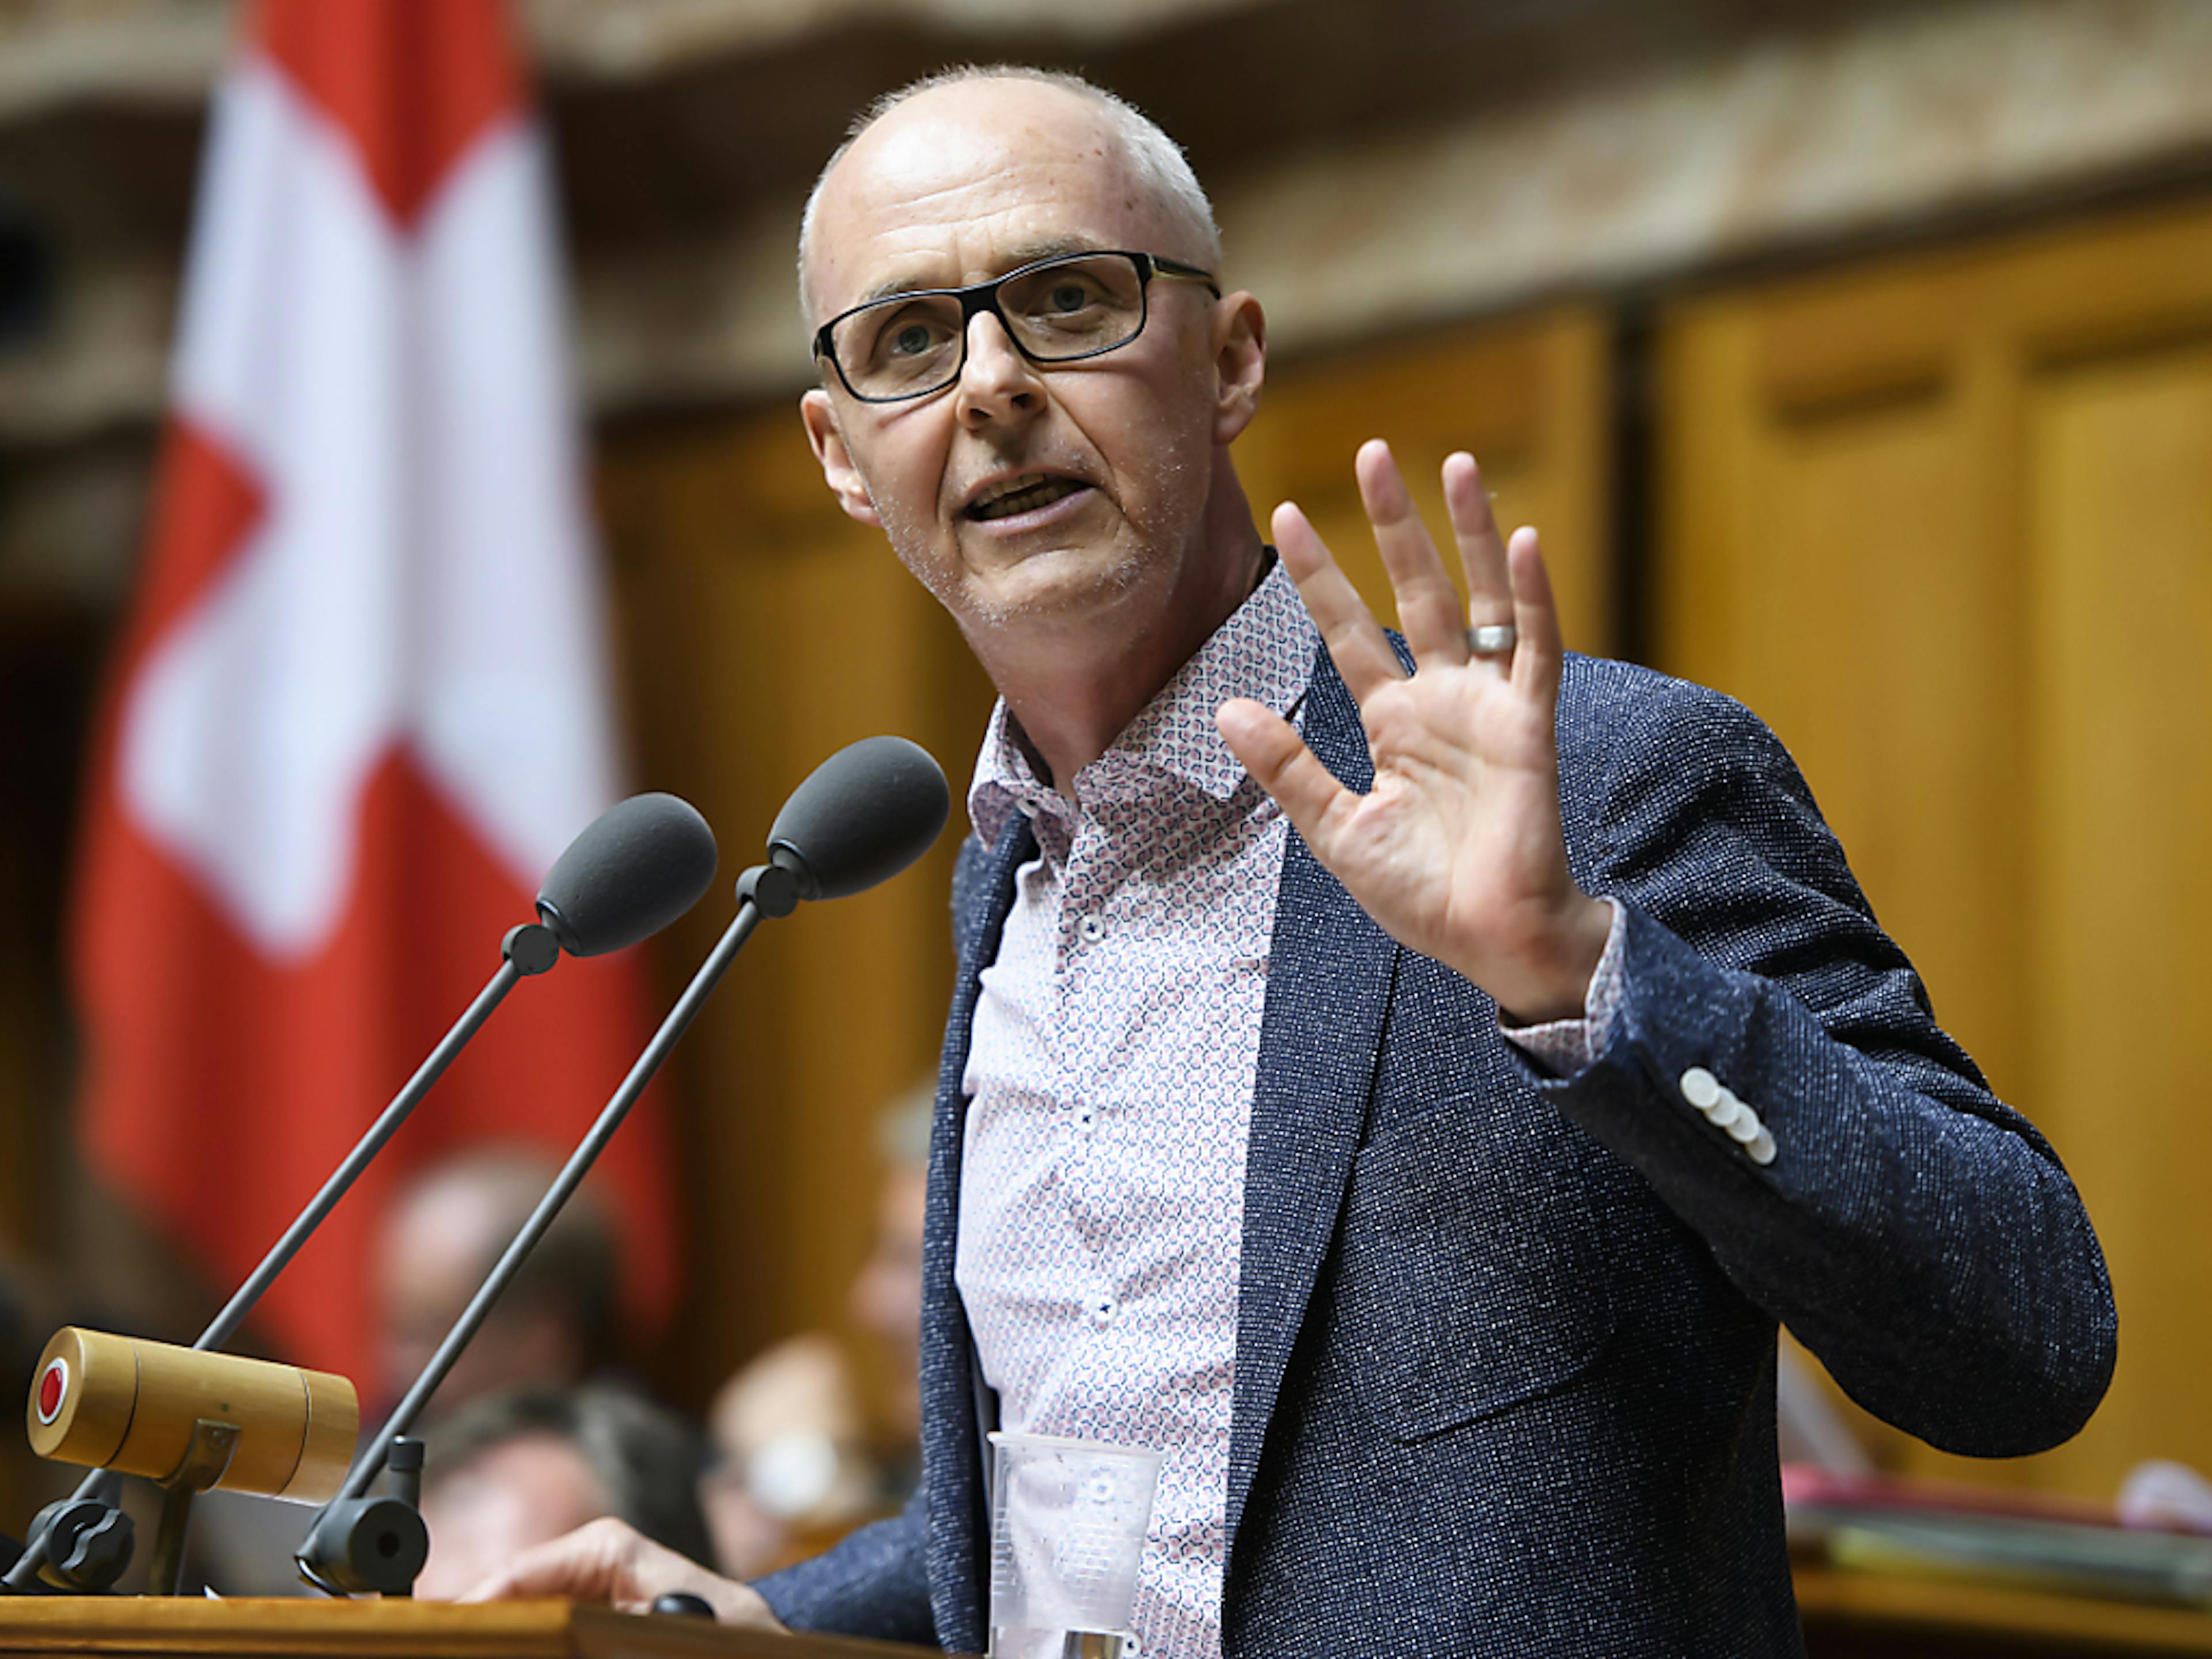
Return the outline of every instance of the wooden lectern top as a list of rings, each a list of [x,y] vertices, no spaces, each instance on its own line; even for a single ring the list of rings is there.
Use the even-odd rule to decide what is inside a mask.
[[[679,1618],[651,1618],[553,1600],[465,1607],[413,1601],[0,1597],[0,1655],[239,1656],[243,1659],[915,1659],[924,1650],[853,1638],[750,1632]],[[2030,1651],[2055,1659],[2212,1656],[2212,1617],[2177,1608],[2139,1607],[2003,1588],[1838,1572],[1800,1563],[1796,1579],[1809,1651],[1815,1658],[1979,1659]]]
[[[31,1597],[0,1598],[0,1654],[175,1656],[251,1656],[254,1659],[910,1659],[923,1650],[855,1638],[751,1632],[683,1618],[648,1617],[552,1600],[471,1606],[402,1601],[211,1600],[151,1597]]]
[[[1794,1568],[1797,1599],[1809,1655],[1913,1659],[1938,1655],[1980,1659],[1994,1655],[2032,1654],[2051,1659],[2212,1658],[2212,1615],[2197,1609],[2094,1599],[2016,1585],[1838,1570],[1800,1561]]]

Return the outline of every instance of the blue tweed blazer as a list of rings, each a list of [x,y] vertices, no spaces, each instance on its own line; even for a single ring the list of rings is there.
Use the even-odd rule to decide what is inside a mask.
[[[1498,1036],[1492,1002],[1457,974],[1389,940],[1292,834],[1281,879],[1249,1140],[1227,1510],[1224,1647],[1242,1656],[1787,1656],[1802,1652],[1782,1525],[1774,1411],[1776,1327],[1786,1323],[1862,1405],[1939,1448],[1985,1456],[2038,1451],[2074,1434],[2101,1399],[2115,1358],[2116,1315],[2100,1249],[2072,1184],[2036,1129],[1992,1097],[1972,1061],[1938,1027],[1917,975],[1876,923],[1787,752],[1751,714],[1717,694],[1610,660],[1570,658],[1557,721],[1565,840],[1578,883],[1625,903],[1626,996],[1603,1054],[1571,1078],[1542,1075]],[[997,848],[963,848],[953,891],[960,969],[943,1055],[930,1173],[922,1344],[924,1484],[908,1510],[759,1587],[787,1624],[981,1651],[988,1583],[972,1348],[952,1270],[972,1010],[1033,840],[1018,816]],[[1307,740],[1350,787],[1372,781],[1358,711],[1324,653],[1308,697]],[[1763,1168],[1683,1099],[1679,1079],[1702,1066],[1757,1110],[1779,1149]]]

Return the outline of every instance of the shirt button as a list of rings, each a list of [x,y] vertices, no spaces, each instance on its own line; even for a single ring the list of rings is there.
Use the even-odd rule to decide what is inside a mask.
[[[1102,1294],[1093,1297],[1089,1309],[1095,1323],[1102,1327],[1110,1323],[1117,1312],[1117,1304],[1112,1297]]]
[[[1096,1117],[1095,1109],[1088,1106],[1077,1108],[1074,1114],[1074,1123],[1079,1130],[1087,1133],[1094,1128]]]
[[[1033,800],[1024,799],[1017,802],[1018,809],[1024,817],[1034,819],[1039,811],[1038,805]]]
[[[1681,1074],[1679,1085],[1685,1100],[1701,1111],[1709,1110],[1721,1098],[1721,1091],[1715,1075],[1703,1066],[1691,1067]]]
[[[1078,925],[1078,933],[1086,942],[1095,944],[1103,939],[1106,930],[1103,919],[1095,913],[1082,915]]]

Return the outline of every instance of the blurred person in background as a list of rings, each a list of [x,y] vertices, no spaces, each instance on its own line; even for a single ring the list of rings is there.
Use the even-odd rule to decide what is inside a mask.
[[[929,1138],[937,1085],[933,1078],[914,1089],[886,1114],[880,1128],[885,1170],[878,1194],[873,1248],[849,1291],[848,1311],[853,1325],[874,1342],[879,1372],[876,1396],[881,1404],[877,1443],[880,1488],[885,1496],[902,1500],[920,1480],[920,1334]]]
[[[714,1540],[714,1561],[723,1571],[739,1579],[756,1577],[817,1552],[860,1523],[882,1514],[858,1379],[842,1344],[825,1331],[807,1331],[775,1346],[747,1363],[718,1391],[708,1417],[714,1461],[701,1480],[700,1498]]]
[[[2115,1503],[2118,1520],[2129,1527],[2186,1531],[2212,1535],[2212,1480],[2189,1465],[2166,1459],[2153,1459],[2136,1463],[2124,1477]]]
[[[1809,1465],[1830,1473],[1853,1476],[1871,1474],[1875,1466],[1842,1413],[1824,1389],[1810,1365],[1786,1345],[1778,1352],[1777,1431],[1778,1457],[1781,1463]]]
[[[574,1388],[532,1387],[483,1395],[445,1418],[426,1437],[422,1511],[432,1547],[416,1592],[422,1599],[450,1600],[518,1553],[605,1516],[617,1517],[640,1534],[691,1559],[708,1559],[712,1546],[695,1491],[705,1450],[702,1437],[684,1419],[621,1386],[595,1382]]]
[[[374,1269],[379,1316],[377,1385],[386,1407],[396,1403],[427,1363],[551,1182],[557,1167],[540,1151],[487,1144],[463,1150],[413,1175],[393,1197],[378,1231]],[[429,1411],[441,1417],[485,1395],[517,1387],[553,1388],[583,1381],[613,1368],[618,1356],[621,1262],[617,1237],[587,1184],[564,1207],[434,1396]]]
[[[717,1460],[702,1483],[702,1494],[722,1571],[745,1578],[825,1548],[858,1522],[895,1511],[919,1481],[919,1337],[921,1295],[921,1252],[933,1079],[894,1101],[878,1121],[882,1167],[872,1249],[848,1291],[848,1322],[875,1351],[859,1363],[848,1343],[824,1331],[805,1332],[767,1351],[734,1374],[715,1396],[708,1419]]]

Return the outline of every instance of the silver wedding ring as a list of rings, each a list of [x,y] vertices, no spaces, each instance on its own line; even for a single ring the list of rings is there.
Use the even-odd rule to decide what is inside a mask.
[[[1517,634],[1515,625],[1510,623],[1498,623],[1469,627],[1466,635],[1468,650],[1476,656],[1488,656],[1510,653],[1516,647]]]

